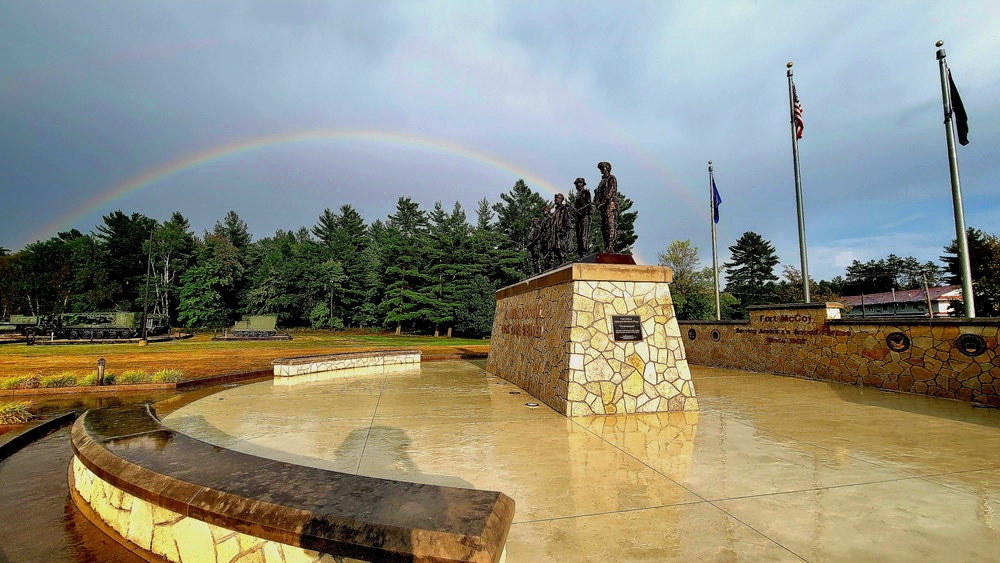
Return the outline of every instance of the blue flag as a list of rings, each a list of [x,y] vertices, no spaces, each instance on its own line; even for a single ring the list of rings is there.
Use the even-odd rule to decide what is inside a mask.
[[[719,221],[719,206],[722,202],[713,177],[712,181],[713,197],[713,204],[714,222],[717,224]]]

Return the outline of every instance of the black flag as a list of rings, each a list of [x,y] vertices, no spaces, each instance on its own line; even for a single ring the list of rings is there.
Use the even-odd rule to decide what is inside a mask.
[[[948,69],[948,75],[950,90],[950,96],[954,115],[956,119],[957,132],[960,144],[963,146],[969,144],[968,135],[968,121],[967,114],[951,75],[950,69]]]

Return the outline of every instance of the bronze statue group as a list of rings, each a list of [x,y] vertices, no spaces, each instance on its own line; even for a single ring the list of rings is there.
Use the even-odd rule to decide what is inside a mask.
[[[571,208],[563,194],[559,193],[554,196],[554,203],[543,205],[542,216],[533,218],[528,237],[527,248],[531,257],[533,274],[564,264],[571,248],[570,229],[572,223],[570,215],[575,219],[576,250],[579,257],[588,256],[590,249],[592,206],[596,205],[600,219],[604,253],[613,254],[617,235],[618,203],[617,179],[611,173],[611,163],[601,161],[597,166],[603,177],[595,190],[593,201],[584,178],[577,178],[574,182],[576,192]]]

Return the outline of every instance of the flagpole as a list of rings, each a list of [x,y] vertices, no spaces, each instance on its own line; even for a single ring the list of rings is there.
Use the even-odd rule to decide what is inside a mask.
[[[792,142],[794,167],[795,189],[797,211],[799,244],[804,301],[806,303],[811,303],[810,294],[805,233],[803,202],[801,186],[801,180],[795,114],[792,62],[787,62],[787,72],[790,108]]]
[[[716,320],[721,320],[720,291],[719,283],[718,266],[716,228],[715,218],[716,210],[715,192],[713,172],[712,161],[708,161],[709,181],[710,209],[710,220],[711,228],[712,248],[714,283],[715,296]]]
[[[973,291],[970,261],[965,223],[955,142],[952,116],[953,112],[952,102],[950,94],[948,69],[946,59],[946,53],[943,47],[944,41],[939,41],[935,44],[938,48],[936,55],[939,65],[945,118],[944,122],[947,142],[952,192],[958,256],[961,272],[965,317],[972,318],[976,317]]]

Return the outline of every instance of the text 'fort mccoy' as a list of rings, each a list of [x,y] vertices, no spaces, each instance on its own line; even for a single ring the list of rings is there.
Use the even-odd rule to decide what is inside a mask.
[[[792,315],[784,314],[774,314],[770,315],[761,315],[758,322],[777,322],[808,323],[813,323],[814,321],[813,317],[809,315],[796,314]]]

